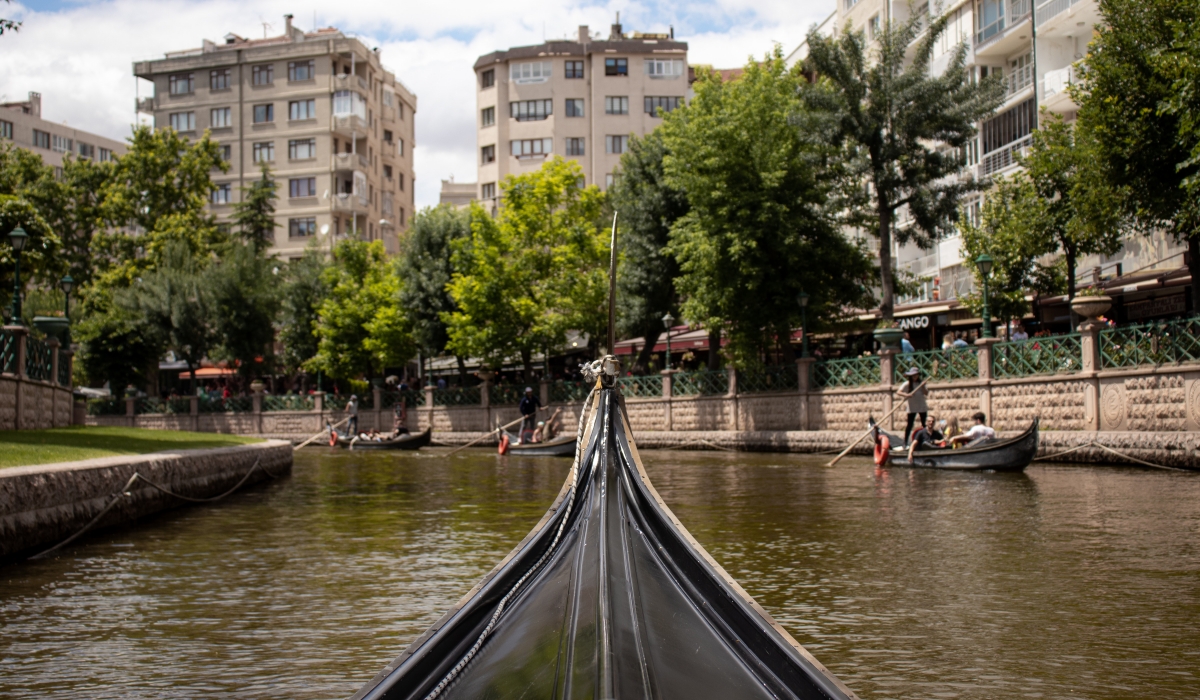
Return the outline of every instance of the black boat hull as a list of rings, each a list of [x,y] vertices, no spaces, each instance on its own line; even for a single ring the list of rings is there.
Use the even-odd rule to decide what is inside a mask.
[[[580,449],[581,454],[557,499],[533,531],[448,613],[355,695],[354,699],[503,698],[806,698],[845,699],[856,697],[769,617],[684,529],[650,484],[613,389],[598,394]]]
[[[1039,422],[1036,418],[1028,429],[1016,437],[998,440],[973,447],[916,449],[913,454],[913,461],[909,464],[907,452],[903,447],[903,437],[889,434],[880,429],[881,433],[887,436],[892,446],[890,464],[894,466],[973,471],[1021,472],[1036,458],[1039,436]]]
[[[532,443],[521,445],[516,444],[517,437],[509,435],[510,442],[506,453],[521,456],[548,456],[569,457],[574,455],[575,447],[575,435],[564,435],[544,443]]]
[[[377,442],[368,440],[354,440],[339,435],[336,446],[348,448],[352,450],[416,450],[429,445],[431,440],[431,427],[420,433],[403,435],[395,439]]]

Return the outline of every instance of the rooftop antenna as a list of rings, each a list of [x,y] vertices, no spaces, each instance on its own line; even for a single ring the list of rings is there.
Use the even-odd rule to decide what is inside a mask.
[[[611,236],[610,251],[609,288],[607,340],[607,354],[615,354],[615,284],[617,253],[615,243],[616,234],[617,212],[614,213]]]
[[[268,32],[272,25],[270,23],[263,21],[262,23],[264,34],[264,39],[268,37]]]

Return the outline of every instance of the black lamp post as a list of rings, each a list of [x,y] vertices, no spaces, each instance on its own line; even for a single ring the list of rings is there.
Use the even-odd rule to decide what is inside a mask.
[[[987,254],[983,253],[977,257],[975,261],[981,276],[983,284],[983,306],[982,331],[983,337],[991,337],[991,328],[989,298],[989,287],[988,283],[994,264],[993,258]]]
[[[807,358],[810,356],[809,351],[809,338],[807,328],[807,308],[809,300],[809,296],[806,292],[802,291],[797,295],[797,301],[802,310],[802,351],[801,358]]]
[[[670,335],[675,319],[668,311],[662,318],[662,321],[666,330],[666,356],[665,369],[669,370],[671,363],[671,335]]]
[[[73,279],[68,273],[60,280],[59,285],[64,293],[64,318],[67,322],[67,327],[64,331],[63,344],[64,349],[69,349],[70,345],[69,326],[69,296],[75,284]]]
[[[15,325],[21,325],[21,295],[20,272],[20,261],[21,253],[28,240],[28,236],[22,227],[18,226],[10,232],[9,237],[14,253],[15,268],[13,297],[11,309],[11,322]]]

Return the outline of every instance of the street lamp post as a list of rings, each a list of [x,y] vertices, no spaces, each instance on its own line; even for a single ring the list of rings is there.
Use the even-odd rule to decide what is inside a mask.
[[[671,331],[675,318],[668,312],[662,317],[662,321],[666,330],[666,354],[665,369],[670,370],[671,366]]]
[[[21,253],[27,242],[28,236],[22,227],[18,226],[10,232],[9,237],[14,253],[15,268],[13,297],[11,309],[11,322],[15,325],[21,325],[21,296],[20,273],[20,261]]]
[[[64,318],[67,322],[67,327],[64,331],[63,344],[63,348],[70,349],[69,320],[69,296],[75,284],[73,278],[68,274],[60,280],[59,285],[64,293]]]
[[[809,358],[809,337],[807,327],[807,308],[809,300],[809,296],[806,292],[802,291],[797,296],[797,301],[802,310],[802,351],[801,358]]]
[[[977,257],[975,261],[981,276],[983,284],[983,297],[982,330],[983,337],[991,337],[991,327],[989,297],[989,280],[993,267],[994,259],[985,252]]]

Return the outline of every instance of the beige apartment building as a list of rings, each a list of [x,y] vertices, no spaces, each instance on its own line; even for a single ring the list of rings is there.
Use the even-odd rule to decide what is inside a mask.
[[[631,135],[643,135],[661,124],[660,111],[669,111],[683,104],[688,92],[687,43],[675,40],[673,31],[665,34],[623,33],[618,17],[606,40],[590,32],[587,26],[579,26],[576,40],[554,40],[535,46],[518,47],[481,56],[474,65],[477,84],[477,118],[478,200],[495,208],[499,184],[506,176],[534,171],[555,154],[578,161],[588,183],[608,188]]]
[[[229,224],[242,187],[261,177],[261,166],[267,165],[276,181],[278,195],[276,240],[272,252],[286,258],[298,258],[311,243],[330,250],[340,236],[383,241],[389,253],[395,253],[415,209],[413,158],[416,97],[382,64],[378,51],[332,27],[304,33],[287,14],[284,35],[262,39],[247,39],[231,33],[220,43],[205,40],[199,49],[167,53],[163,59],[134,63],[133,75],[154,83],[154,96],[138,100],[137,111],[152,114],[156,128],[172,128],[193,139],[209,131],[230,166],[228,173],[214,173],[215,190],[210,206],[219,223]]]
[[[108,162],[116,155],[124,154],[127,143],[93,134],[42,118],[41,93],[30,92],[26,101],[0,103],[0,138],[39,155],[45,163],[60,170],[65,156],[70,154],[77,158]]]

